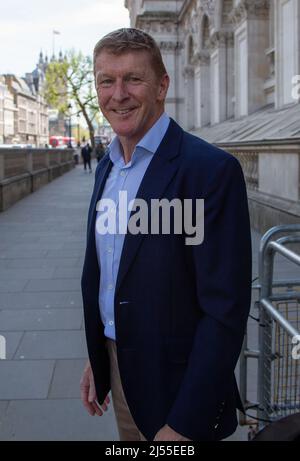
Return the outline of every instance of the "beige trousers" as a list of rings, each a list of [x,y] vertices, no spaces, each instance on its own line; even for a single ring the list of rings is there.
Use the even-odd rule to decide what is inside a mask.
[[[111,387],[112,399],[119,433],[120,441],[147,441],[143,435],[138,429],[133,419],[127,404],[121,382],[117,358],[116,342],[110,339],[107,339],[107,345],[110,361]]]

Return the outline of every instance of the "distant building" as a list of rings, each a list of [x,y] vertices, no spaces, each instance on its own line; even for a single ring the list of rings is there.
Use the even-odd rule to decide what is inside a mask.
[[[5,77],[0,75],[0,144],[10,144],[14,142],[16,131],[17,107],[14,101],[14,96],[9,90],[5,82]]]
[[[43,94],[46,71],[49,63],[47,55],[44,57],[40,51],[39,60],[36,67],[33,72],[26,73],[24,77],[19,77],[12,74],[7,74],[0,76],[0,144],[30,144],[39,147],[43,147],[49,143],[49,136],[54,135],[67,136],[69,131],[68,118],[48,106]],[[64,58],[60,51],[58,59],[60,61]],[[56,57],[52,56],[50,62],[56,61]]]
[[[68,136],[70,128],[69,127],[69,118],[65,115],[58,112],[59,111],[50,107],[48,112],[49,116],[49,136]],[[43,58],[43,54],[41,51],[39,58],[38,69],[43,73],[44,79],[45,77],[46,71],[49,63],[47,55]],[[50,60],[50,63],[55,62],[62,62],[65,58],[60,50],[58,57],[53,54]]]
[[[0,144],[3,144],[4,142],[4,106],[5,92],[6,88],[4,78],[0,76]]]
[[[5,99],[6,108],[4,116],[5,121],[5,125],[11,124],[12,118],[12,112],[14,112],[14,129],[6,132],[4,136],[4,143],[30,144],[36,146],[44,146],[48,141],[49,134],[48,125],[48,107],[43,97],[39,92],[38,86],[34,84],[32,79],[29,78],[29,73],[24,79],[11,74],[3,75],[9,93]]]

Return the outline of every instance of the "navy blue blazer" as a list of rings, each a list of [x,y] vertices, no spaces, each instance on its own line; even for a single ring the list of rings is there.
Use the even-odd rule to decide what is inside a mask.
[[[239,162],[229,154],[184,131],[171,119],[169,127],[144,176],[136,196],[149,202],[153,198],[205,199],[204,242],[197,246],[185,246],[185,235],[170,234],[126,235],[122,252],[115,293],[115,317],[117,352],[121,378],[128,405],[137,426],[148,440],[152,440],[159,429],[167,424],[179,433],[195,441],[223,439],[234,432],[237,425],[236,410],[240,403],[234,372],[241,348],[250,306],[251,288],[251,243],[249,217],[245,182]],[[107,153],[98,165],[88,218],[87,245],[82,277],[82,291],[88,352],[94,376],[98,401],[102,403],[110,389],[109,361],[98,304],[99,274],[95,243],[96,203],[100,198],[112,164]]]

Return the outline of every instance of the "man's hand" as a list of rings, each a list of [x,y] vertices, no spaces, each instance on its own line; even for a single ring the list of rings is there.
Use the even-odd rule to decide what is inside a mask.
[[[190,441],[190,439],[186,438],[172,429],[170,426],[166,425],[158,431],[154,439],[154,441]]]
[[[96,414],[99,416],[103,416],[103,412],[107,412],[107,406],[110,402],[108,395],[106,397],[102,405],[99,405],[97,398],[94,380],[93,373],[89,361],[88,361],[84,370],[80,383],[81,399],[83,403],[89,414],[93,416]]]

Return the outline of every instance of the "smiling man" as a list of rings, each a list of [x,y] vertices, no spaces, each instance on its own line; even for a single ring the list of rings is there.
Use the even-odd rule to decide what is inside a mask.
[[[117,59],[109,48],[103,48],[102,52],[97,54],[95,58],[95,79],[100,108],[103,114],[111,124],[118,136],[123,149],[125,163],[129,162],[136,145],[150,129],[164,112],[164,103],[169,85],[169,77],[161,60],[156,64],[154,55],[150,63],[150,54],[137,45],[133,53],[131,47],[127,48],[125,43],[122,53],[117,55]]]
[[[169,79],[157,44],[148,34],[136,29],[120,29],[109,34],[98,42],[94,51],[94,73],[100,109],[117,134],[96,170],[95,184],[88,215],[87,245],[82,278],[82,291],[89,358],[81,380],[81,398],[88,413],[101,416],[110,402],[107,394],[111,391],[120,437],[122,441],[145,440],[168,441],[203,440],[220,440],[233,433],[237,425],[236,410],[241,404],[234,374],[242,343],[250,305],[251,281],[251,243],[246,191],[241,167],[234,157],[185,132],[165,113],[164,104],[169,85]],[[130,221],[130,210],[124,211],[118,200],[120,190],[127,193],[128,200],[142,200],[148,204],[154,199],[195,201],[204,199],[204,239],[200,244],[187,246],[185,231],[180,235],[174,232],[175,222],[171,222],[170,233],[147,234],[132,232],[98,233],[97,228],[101,200],[110,200],[116,205],[112,211],[116,220],[123,219],[122,227]],[[195,207],[190,207],[191,221],[196,221]]]

